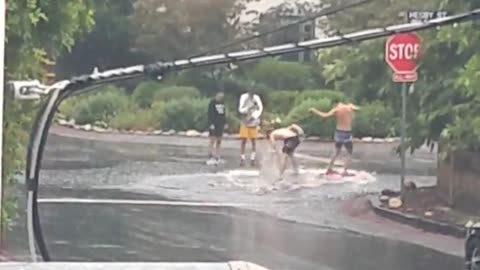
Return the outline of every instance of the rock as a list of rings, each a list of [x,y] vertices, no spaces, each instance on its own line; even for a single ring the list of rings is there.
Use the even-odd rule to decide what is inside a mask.
[[[384,139],[378,138],[374,138],[373,141],[375,143],[383,143],[386,141]]]
[[[92,125],[91,124],[87,124],[83,126],[82,125],[82,129],[86,131],[91,131],[92,129]]]
[[[94,124],[94,126],[97,126],[103,128],[107,128],[108,126],[108,124],[106,122],[102,121],[96,121]]]
[[[402,200],[400,198],[396,198],[396,197],[394,198],[390,198],[388,202],[388,207],[391,209],[396,209],[400,208],[403,204]]]
[[[153,130],[153,135],[162,135],[163,132],[160,130],[155,130],[154,132]]]
[[[209,133],[207,130],[206,132],[202,132],[201,135],[201,137],[205,137],[203,138],[209,137]]]
[[[411,190],[416,190],[417,188],[416,184],[412,181],[406,181],[404,184],[406,190],[413,191]]]
[[[186,136],[189,137],[200,137],[201,133],[195,130],[189,130],[186,132]]]
[[[423,214],[427,217],[432,217],[434,214],[435,213],[431,211],[427,211]]]
[[[373,138],[371,137],[365,137],[360,140],[363,142],[372,142],[373,140]]]
[[[320,137],[316,136],[309,136],[311,137],[307,137],[306,140],[309,141],[320,141]]]
[[[138,130],[133,132],[135,133],[133,134],[138,135],[147,135],[147,132]]]
[[[186,136],[186,132],[185,131],[181,131],[177,133],[177,135],[182,136]]]
[[[400,195],[400,193],[399,192],[388,189],[385,189],[381,191],[381,195],[383,195],[391,197],[396,197]]]
[[[387,203],[390,197],[385,195],[381,195],[379,198],[379,200],[383,203]]]
[[[73,128],[77,130],[81,129],[82,127],[78,125],[73,125]]]
[[[67,126],[68,125],[68,121],[67,121],[63,119],[59,119],[58,122],[59,125],[63,126]]]
[[[169,130],[165,132],[162,133],[162,134],[167,136],[171,136],[176,134],[176,131],[172,129],[170,130]]]
[[[93,130],[94,132],[103,133],[107,132],[107,131],[106,129],[101,127],[93,126]]]
[[[386,137],[385,142],[390,143],[396,142],[395,141],[395,139],[393,138],[387,138]]]

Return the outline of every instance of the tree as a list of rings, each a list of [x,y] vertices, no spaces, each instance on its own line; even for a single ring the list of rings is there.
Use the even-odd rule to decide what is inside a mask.
[[[33,0],[10,0],[7,5],[6,35],[7,39],[6,48],[6,80],[18,79],[41,78],[44,73],[43,65],[53,60],[64,50],[72,48],[76,39],[88,32],[93,25],[92,16],[93,12],[86,4],[84,0],[66,0],[61,2],[50,0],[37,1]],[[30,124],[36,105],[31,103],[17,102],[13,101],[11,96],[6,95],[4,117],[4,152],[2,161],[4,168],[2,176],[4,187],[12,183],[13,174],[22,168],[24,163],[26,141],[28,136],[27,132],[31,129]],[[11,211],[12,203],[8,203],[3,210],[3,221],[7,221]]]
[[[478,133],[480,126],[478,100],[479,100],[478,83],[479,53],[477,44],[480,40],[479,27],[477,23],[465,23],[457,26],[451,26],[419,33],[425,53],[422,58],[415,92],[410,94],[408,100],[408,127],[409,145],[412,151],[425,144],[442,141],[445,150],[464,149],[474,149],[479,145]],[[397,116],[400,111],[399,85],[391,83],[390,72],[384,62],[384,39],[320,51],[321,74],[329,84],[338,89],[343,89],[359,102],[368,102],[379,99],[395,109]],[[418,5],[412,1],[392,1],[376,2],[356,8],[354,22],[350,19],[354,17],[345,14],[330,21],[331,29],[356,29],[355,25],[369,27],[403,22],[397,15],[401,11],[408,10],[405,5],[410,4],[419,9],[435,10],[440,8],[452,12],[456,10],[462,11],[479,7],[478,1],[465,0],[459,1],[440,1],[430,0]]]
[[[66,52],[58,59],[56,71],[58,77],[64,77],[70,76],[73,74],[82,74],[91,72],[95,66],[102,70],[144,63],[146,59],[144,55],[135,52],[131,50],[132,45],[136,35],[130,31],[128,18],[133,12],[132,0],[89,0],[91,6],[95,11],[94,17],[95,27],[86,37],[75,44],[70,52]]]
[[[150,57],[169,60],[187,57],[210,50],[235,39],[239,34],[243,32],[240,17],[242,13],[246,8],[245,4],[254,0],[207,0],[203,1],[191,0],[137,0],[134,4],[134,11],[130,18],[132,30],[136,34],[135,45],[137,50],[147,53]]]

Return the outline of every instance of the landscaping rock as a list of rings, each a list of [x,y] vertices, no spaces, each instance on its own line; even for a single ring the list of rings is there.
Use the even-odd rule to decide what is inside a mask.
[[[63,126],[67,126],[68,125],[68,121],[67,121],[63,119],[58,119],[58,121],[57,121],[59,125]]]
[[[172,129],[170,130],[169,130],[165,132],[162,133],[162,134],[167,136],[171,136],[176,134],[176,131]]]
[[[95,126],[93,126],[93,131],[95,132],[102,133],[106,133],[107,131],[106,129],[101,127]]]
[[[189,137],[200,137],[201,133],[195,130],[189,130],[186,132],[186,136]]]
[[[73,125],[73,128],[77,130],[80,130],[82,127],[78,125]]]
[[[384,139],[380,138],[374,138],[373,141],[375,143],[383,143],[386,141]]]
[[[186,136],[186,132],[185,131],[181,131],[177,133],[177,135],[182,136]]]
[[[406,190],[415,190],[417,189],[417,185],[412,181],[406,181],[404,184]]]
[[[205,138],[209,137],[209,133],[207,130],[206,132],[202,132],[201,135],[201,137],[205,137]]]
[[[427,211],[423,214],[427,217],[432,217],[434,214],[435,213],[431,211]]]
[[[312,137],[307,137],[306,140],[309,141],[320,141],[320,137],[316,136],[310,136]]]
[[[381,195],[379,198],[382,203],[387,203],[390,198],[390,197],[385,195]]]
[[[388,207],[391,209],[396,209],[400,208],[403,204],[402,200],[399,198],[390,198],[388,201]]]
[[[153,130],[153,135],[162,135],[163,133],[163,131],[159,130],[155,130],[154,132]]]
[[[148,133],[144,131],[134,131],[134,134],[139,135],[147,135]]]
[[[373,140],[373,138],[371,137],[365,137],[361,139],[363,143],[364,142],[372,142]]]
[[[96,121],[94,124],[94,126],[102,127],[103,128],[107,128],[108,126],[108,124],[106,122],[102,121]]]
[[[386,137],[385,142],[390,143],[396,142],[395,141],[395,139],[393,138],[387,138]]]
[[[92,129],[92,125],[91,124],[87,124],[83,126],[82,129],[86,131],[91,131]]]

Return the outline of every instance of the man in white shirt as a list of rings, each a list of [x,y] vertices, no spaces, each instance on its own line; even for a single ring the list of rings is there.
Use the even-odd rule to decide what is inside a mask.
[[[260,123],[260,118],[263,112],[263,104],[261,98],[256,94],[251,91],[245,93],[240,96],[239,107],[239,111],[241,115],[241,122],[239,134],[239,138],[241,139],[241,159],[240,166],[243,166],[245,162],[245,149],[247,140],[251,140],[252,150],[250,158],[251,164],[253,166],[255,165],[256,157],[256,143],[257,133]]]

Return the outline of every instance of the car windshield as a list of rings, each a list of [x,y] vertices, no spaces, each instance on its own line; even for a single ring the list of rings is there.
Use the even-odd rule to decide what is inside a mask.
[[[13,0],[0,4],[5,40],[3,115],[3,143],[0,262],[96,262],[103,269],[114,269],[112,263],[159,263],[143,266],[158,269],[424,270],[480,269],[479,205],[480,180],[480,25],[475,20],[480,13],[480,2],[472,0],[389,1],[385,0],[294,0],[99,0],[27,1]],[[83,267],[80,263],[62,267]]]

